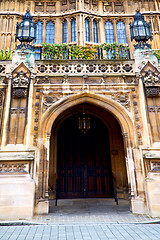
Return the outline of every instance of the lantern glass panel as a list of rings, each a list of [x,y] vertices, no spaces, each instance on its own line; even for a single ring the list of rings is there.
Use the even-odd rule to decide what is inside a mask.
[[[30,31],[30,37],[33,38],[34,38],[34,28],[35,27],[31,26]]]
[[[148,38],[150,35],[150,31],[148,27],[146,27],[146,34]]]
[[[21,37],[22,33],[22,28],[20,27],[19,26],[17,36],[18,38]]]
[[[29,21],[25,21],[24,23],[23,34],[24,39],[25,38],[29,38]]]
[[[145,35],[145,27],[142,21],[140,21],[138,22],[139,28],[139,33],[140,37],[145,37],[146,33]]]
[[[137,27],[134,27],[133,30],[133,35],[134,37],[138,37],[138,31]]]

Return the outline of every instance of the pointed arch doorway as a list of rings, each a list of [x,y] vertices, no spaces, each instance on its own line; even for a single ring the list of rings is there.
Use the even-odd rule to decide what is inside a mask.
[[[58,199],[85,198],[109,198],[113,197],[114,190],[113,187],[113,176],[116,180],[118,189],[119,189],[119,197],[126,197],[127,189],[127,181],[124,157],[124,153],[123,140],[119,124],[112,114],[96,106],[88,104],[81,104],[64,111],[57,119],[52,129],[52,132],[50,144],[50,167],[49,169],[50,173],[49,178],[50,198],[57,196]],[[86,116],[90,118],[90,129],[85,133],[79,129],[79,120],[82,116],[85,110]]]

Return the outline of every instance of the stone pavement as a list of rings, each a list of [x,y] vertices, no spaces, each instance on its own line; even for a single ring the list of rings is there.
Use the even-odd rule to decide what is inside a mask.
[[[142,215],[132,214],[130,210],[129,203],[127,200],[119,199],[119,206],[116,205],[114,199],[74,199],[70,200],[58,200],[58,206],[55,206],[55,201],[50,201],[50,212],[48,215],[34,216],[32,222],[35,222],[47,224],[66,224],[97,223],[143,223],[160,222],[160,218],[152,218],[146,215]]]
[[[147,240],[151,239],[152,240],[160,239],[160,224],[91,224],[93,225],[85,224],[79,225],[56,225],[24,226],[8,226],[0,227],[0,240],[108,240],[106,239],[112,240],[116,239],[121,240],[132,240],[130,239],[141,240],[139,239]]]

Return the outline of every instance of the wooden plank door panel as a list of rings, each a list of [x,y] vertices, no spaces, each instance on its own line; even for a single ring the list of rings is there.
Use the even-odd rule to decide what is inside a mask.
[[[112,197],[112,179],[110,159],[109,140],[108,132],[106,126],[98,119],[92,116],[91,115],[92,122],[91,122],[94,127],[85,134],[81,132],[76,125],[76,121],[78,124],[78,116],[75,116],[64,121],[59,130],[58,135],[58,198],[65,198],[98,197]]]

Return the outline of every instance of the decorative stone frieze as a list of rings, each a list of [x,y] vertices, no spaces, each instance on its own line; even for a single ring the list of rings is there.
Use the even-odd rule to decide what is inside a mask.
[[[155,111],[160,112],[160,106],[148,106],[148,111],[151,112],[157,112]]]
[[[123,4],[125,3],[121,2],[117,1],[119,2],[114,2],[114,9],[115,11],[113,12],[118,13],[124,13],[124,11],[125,13]]]
[[[149,97],[158,97],[159,95],[159,91],[160,93],[159,87],[149,87],[145,88],[146,92],[146,96]]]
[[[62,60],[61,63],[58,61],[54,63],[49,63],[41,61],[37,63],[36,67],[37,75],[52,75],[56,74],[56,76],[59,75],[63,75],[65,74],[70,75],[74,74],[76,77],[77,75],[81,76],[85,74],[94,74],[98,76],[98,75],[107,74],[119,74],[130,75],[134,74],[133,65],[133,61],[129,61],[114,63],[116,62],[111,63],[111,61],[103,61],[101,62],[97,61],[97,63],[90,61],[80,61],[70,61],[70,63],[69,64]]]
[[[103,9],[104,13],[112,13],[113,11],[113,4],[110,0],[110,2],[104,2],[103,5]]]
[[[30,170],[29,162],[0,162],[0,174],[29,174]]]

